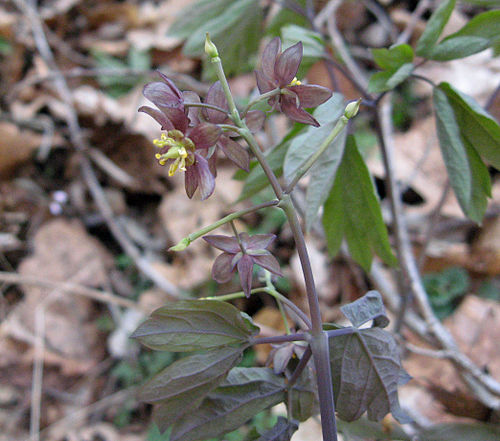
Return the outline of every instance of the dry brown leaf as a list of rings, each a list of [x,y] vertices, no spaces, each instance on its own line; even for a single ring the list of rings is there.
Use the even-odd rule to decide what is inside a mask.
[[[15,124],[8,122],[0,122],[0,180],[13,173],[16,167],[27,160],[32,157],[34,150],[38,148],[42,142],[42,135],[27,129],[19,129]]]
[[[45,337],[47,353],[47,361],[52,362],[73,373],[85,371],[97,361],[91,354],[97,342],[95,327],[89,322],[91,311],[91,300],[82,297],[65,294],[35,286],[24,286],[25,298],[7,317],[4,327],[11,337],[32,344],[34,340],[34,331],[35,316],[45,304]],[[91,287],[99,287],[106,283],[108,269],[111,263],[109,255],[95,239],[89,236],[80,222],[55,219],[44,224],[36,233],[33,245],[34,253],[20,264],[18,272],[22,275],[39,277],[55,281],[68,281]]]
[[[414,381],[409,382],[403,389],[401,395],[403,404],[420,414],[424,419],[434,423],[457,421],[457,417],[450,414],[463,415],[468,406],[474,405],[475,401],[471,393],[462,382],[452,364],[448,361],[411,354],[403,363],[406,370],[414,377]],[[455,339],[461,351],[471,358],[473,362],[481,368],[486,369],[496,380],[500,380],[500,354],[498,350],[498,335],[500,335],[500,304],[471,295],[466,298],[452,316],[446,319],[444,323]],[[475,415],[485,415],[482,410],[478,408]],[[455,402],[449,399],[451,393],[456,397]],[[429,391],[427,387],[429,383],[433,385]],[[456,401],[460,395],[462,400]],[[469,412],[468,417],[474,416]],[[421,341],[416,343],[422,345]]]

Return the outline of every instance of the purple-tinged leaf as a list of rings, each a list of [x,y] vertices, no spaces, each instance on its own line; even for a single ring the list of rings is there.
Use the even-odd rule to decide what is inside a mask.
[[[267,249],[270,244],[276,239],[276,235],[272,234],[256,234],[248,237],[245,243],[245,249]]]
[[[296,85],[287,88],[295,93],[298,97],[302,107],[307,108],[317,107],[318,105],[322,104],[331,98],[332,94],[331,90],[322,86],[316,85]]]
[[[279,264],[275,257],[269,253],[270,254],[256,255],[252,255],[252,259],[254,263],[271,272],[283,278],[283,274]]]
[[[207,199],[213,192],[215,188],[215,179],[210,170],[207,159],[196,153],[195,152],[196,162],[193,166],[187,168],[188,171],[190,168],[194,169],[198,176],[198,185],[200,190],[200,194],[201,200]]]
[[[230,281],[232,277],[234,268],[233,262],[233,254],[223,253],[215,259],[212,269],[212,277],[216,282],[221,283],[226,283]]]
[[[401,366],[398,346],[391,334],[380,328],[359,329],[352,334],[334,337],[329,339],[330,351],[330,359],[336,408],[339,418],[345,421],[353,421],[361,417],[363,413],[368,412],[368,419],[378,421],[390,412],[401,423],[412,421],[400,408],[397,389],[400,377]]]
[[[281,100],[281,108],[282,112],[286,114],[292,120],[297,122],[311,125],[315,127],[319,127],[320,125],[316,119],[302,108],[297,106],[296,97],[289,95],[282,95]]]
[[[224,382],[205,399],[196,411],[185,415],[172,426],[170,441],[196,441],[221,436],[238,428],[258,413],[283,401],[285,397],[285,386],[284,379],[273,374],[272,370],[264,368],[233,368]]]
[[[298,427],[297,423],[293,421],[289,421],[287,418],[279,416],[277,421],[275,425],[269,430],[264,433],[257,441],[290,441],[293,434],[297,431]]]
[[[210,88],[205,99],[205,103],[219,107],[223,109],[227,109],[228,107],[227,100],[224,93],[223,89],[219,81],[216,81]],[[219,111],[207,108],[203,108],[202,112],[206,119],[212,123],[216,124],[220,124],[224,122],[228,119],[228,115]]]
[[[252,284],[252,276],[253,262],[253,258],[245,254],[239,259],[237,264],[238,274],[239,272],[240,281],[241,285],[246,297],[250,297],[250,293]]]
[[[197,149],[206,149],[212,146],[216,143],[220,136],[222,132],[220,128],[214,124],[206,123],[202,123],[187,131],[187,137],[191,139],[195,145]]]
[[[274,77],[274,72],[276,59],[281,51],[281,40],[279,37],[275,37],[268,44],[263,51],[262,56],[262,62],[261,67],[262,71],[267,77],[272,78]]]
[[[136,338],[144,345],[154,350],[159,350],[177,352],[186,352],[200,350],[206,350],[231,344],[241,344],[247,342],[249,338],[258,332],[258,328],[243,317],[238,309],[227,303],[214,300],[183,300],[158,309],[132,334],[131,338]]]
[[[185,174],[185,187],[186,193],[189,198],[192,198],[198,186],[198,175],[197,171],[195,167],[191,166],[192,167],[187,167]]]
[[[180,417],[192,409],[197,407],[210,391],[214,389],[223,381],[230,369],[238,363],[242,356],[243,348],[225,347],[185,357],[177,361],[158,374],[142,387],[139,394],[139,400],[155,404],[154,420],[162,432],[171,425]]]
[[[306,367],[295,384],[292,388],[290,396],[292,401],[292,417],[301,422],[305,421],[315,414],[319,413],[319,404],[317,396],[316,383],[314,375],[310,368]]]
[[[148,106],[141,106],[138,110],[138,112],[142,112],[147,114],[152,117],[161,125],[161,129],[166,131],[175,129],[173,123],[168,119],[164,113],[157,109],[152,108]]]
[[[235,254],[240,251],[240,247],[236,238],[231,236],[219,235],[208,235],[203,237],[203,239],[212,246],[228,253]]]
[[[221,136],[219,140],[219,144],[227,158],[229,159],[239,167],[245,171],[249,171],[250,158],[248,153],[246,149],[237,142],[232,140],[226,136]]]
[[[340,308],[343,314],[349,319],[353,326],[358,327],[371,320],[374,320],[374,325],[383,328],[389,324],[389,320],[386,314],[381,295],[376,291],[369,291],[362,297],[351,303],[344,305]]]
[[[301,42],[298,42],[281,53],[277,58],[274,69],[274,76],[278,81],[280,87],[285,87],[290,84],[296,75],[301,61],[302,61],[303,50],[303,46]]]
[[[272,79],[266,76],[263,72],[259,71],[255,71],[256,80],[257,86],[261,94],[268,92],[276,88],[277,86]]]
[[[245,123],[246,121],[247,126],[252,133],[259,131],[262,127],[264,123],[265,119],[266,116],[264,112],[259,110],[253,110],[248,112],[245,118]]]

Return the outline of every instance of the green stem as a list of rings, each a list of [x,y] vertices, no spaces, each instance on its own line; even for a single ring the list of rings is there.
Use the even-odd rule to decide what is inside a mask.
[[[280,88],[276,88],[272,90],[260,95],[249,103],[242,112],[241,115],[243,118],[247,114],[250,109],[256,104],[260,102],[268,99],[281,93],[281,89]]]
[[[278,297],[274,296],[273,296],[275,299],[279,309],[286,331],[287,334],[290,334],[291,332],[287,317],[283,307],[283,305],[281,301]],[[265,271],[266,286],[270,290],[276,291],[271,279],[271,274],[269,271]]]
[[[227,110],[217,106],[209,104],[203,103],[193,103],[185,102],[183,107],[191,107],[204,108],[214,110],[225,114],[228,116],[230,116]]]
[[[220,57],[216,56],[211,58],[210,61],[214,64],[217,76],[220,82],[224,92],[227,100],[231,118],[239,127],[242,127],[242,122],[241,118],[237,109],[228,83],[223,69],[222,64]]]
[[[277,200],[271,200],[255,206],[232,213],[226,216],[218,221],[203,228],[195,232],[190,234],[181,240],[178,244],[174,246],[169,249],[171,251],[181,251],[187,247],[191,243],[197,239],[214,230],[227,223],[232,221],[245,215],[259,210],[265,208],[273,206],[277,206],[280,202]]]
[[[330,134],[325,139],[316,152],[312,155],[301,165],[297,171],[295,176],[291,182],[285,190],[285,193],[290,193],[298,182],[309,170],[325,151],[330,145],[338,135],[340,135],[343,130],[346,126],[349,120],[348,118],[342,115]]]

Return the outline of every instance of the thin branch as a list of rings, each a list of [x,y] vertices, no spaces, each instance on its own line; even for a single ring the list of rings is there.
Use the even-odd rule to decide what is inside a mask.
[[[398,37],[395,44],[400,44],[407,43],[410,39],[420,19],[425,12],[430,6],[431,0],[420,0],[413,12],[405,28]]]
[[[485,106],[485,109],[488,110],[492,107],[497,97],[500,93],[500,83],[489,98]]]
[[[306,340],[306,335],[302,333],[294,333],[296,334],[291,334],[275,336],[265,337],[256,337],[252,339],[251,344],[266,344],[281,343],[297,341],[302,341]]]
[[[307,346],[306,350],[303,355],[295,369],[289,381],[288,382],[287,387],[290,388],[294,385],[299,378],[304,369],[307,365],[310,359],[312,354],[311,347]]]
[[[177,288],[154,268],[148,260],[142,256],[139,250],[122,230],[116,221],[113,212],[94,172],[91,163],[87,156],[88,147],[78,120],[78,116],[74,106],[71,92],[55,61],[53,54],[46,37],[41,20],[34,3],[23,0],[14,0],[15,4],[23,12],[30,22],[37,49],[45,62],[52,71],[54,75],[53,81],[58,92],[67,109],[65,117],[69,130],[70,140],[74,147],[80,154],[80,164],[82,174],[91,194],[114,237],[127,254],[131,257],[138,268],[160,288],[173,297],[180,296]]]

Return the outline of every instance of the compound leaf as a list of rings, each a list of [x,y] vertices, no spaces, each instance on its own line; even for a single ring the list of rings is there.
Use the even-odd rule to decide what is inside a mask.
[[[152,349],[176,352],[184,352],[200,350],[206,350],[231,344],[242,344],[248,341],[250,337],[258,332],[258,328],[242,315],[238,309],[227,303],[216,300],[183,300],[161,308],[153,312],[150,318],[140,325],[131,337],[136,338],[144,345]]]
[[[400,407],[398,399],[397,390],[401,368],[398,346],[391,334],[380,328],[358,329],[352,334],[334,337],[329,339],[330,351],[330,358],[336,407],[339,418],[349,422],[360,418],[363,413],[367,411],[369,420],[378,421],[390,412],[401,423],[409,422],[410,420]]]
[[[234,368],[230,372],[225,381],[204,400],[195,412],[185,415],[172,426],[170,441],[197,441],[219,436],[241,427],[244,423],[261,411],[283,401],[285,397],[285,386],[284,379],[274,374],[271,369],[263,368]]]
[[[342,159],[337,171],[335,181],[324,207],[323,220],[328,249],[331,255],[335,255],[339,250],[343,237],[345,237],[352,257],[368,272],[371,265],[373,252],[384,260],[388,265],[395,265],[397,261],[391,250],[388,238],[387,230],[383,221],[380,205],[369,171],[358,150],[353,136],[348,136]]]

